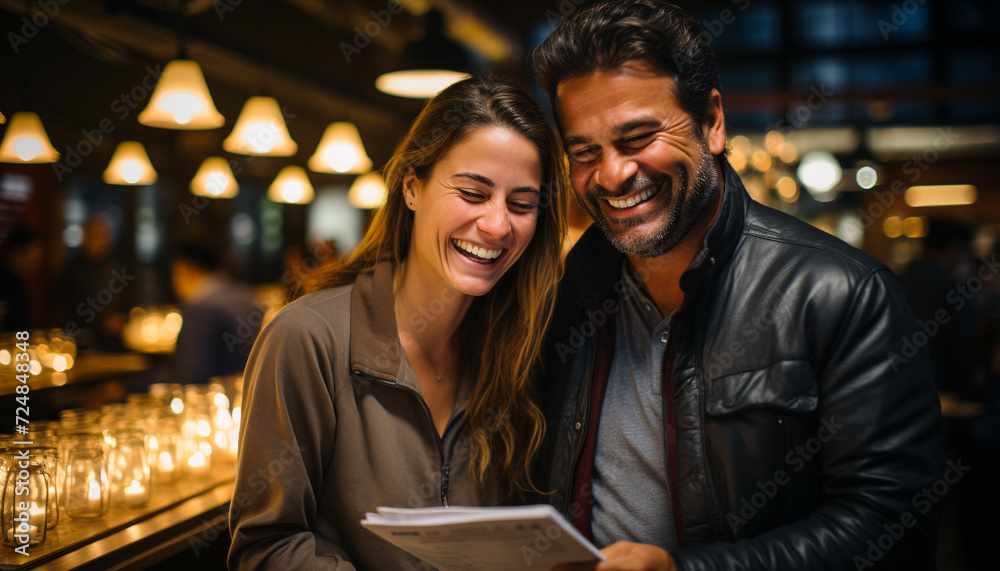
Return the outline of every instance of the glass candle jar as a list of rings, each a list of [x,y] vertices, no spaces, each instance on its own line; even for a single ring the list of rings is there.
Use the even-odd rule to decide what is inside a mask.
[[[148,462],[151,470],[153,485],[175,482],[181,473],[182,462],[181,458],[182,440],[176,418],[169,410],[165,410],[153,416],[150,422],[150,432],[148,442]]]
[[[42,543],[46,536],[50,487],[49,477],[42,462],[28,454],[26,460],[21,451],[10,450],[5,454],[8,468],[0,502],[0,537],[3,545],[11,547],[33,546]]]
[[[106,459],[101,445],[83,445],[78,443],[68,449],[65,470],[64,492],[66,514],[73,518],[94,518],[103,515],[109,507],[109,485]]]
[[[58,469],[57,451],[58,435],[60,423],[57,421],[39,420],[29,423],[27,436],[22,439],[31,442],[29,454],[43,464],[48,477],[49,485],[47,512],[47,529],[53,529],[59,522],[58,491]]]
[[[118,430],[115,437],[115,446],[110,453],[109,468],[110,501],[113,506],[140,507],[150,499],[151,483],[151,476],[144,433],[137,430]]]
[[[213,457],[213,437],[214,431],[211,414],[211,408],[203,388],[189,385],[185,387],[185,394],[181,430],[183,445],[183,473],[188,477],[202,477],[210,473]]]

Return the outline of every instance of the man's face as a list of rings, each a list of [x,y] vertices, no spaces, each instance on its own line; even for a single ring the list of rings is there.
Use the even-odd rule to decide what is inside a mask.
[[[562,128],[572,184],[579,202],[616,247],[627,254],[638,257],[654,257],[668,252],[684,238],[712,202],[718,187],[718,171],[702,125],[695,125],[691,117],[679,104],[674,94],[672,78],[643,61],[631,61],[618,68],[560,82],[557,88],[556,108]],[[716,133],[710,139],[715,146],[719,145]],[[724,127],[721,140],[724,149]]]

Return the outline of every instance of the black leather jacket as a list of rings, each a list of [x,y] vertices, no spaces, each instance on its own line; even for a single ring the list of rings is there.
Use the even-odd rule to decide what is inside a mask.
[[[700,253],[682,277],[685,302],[673,318],[667,352],[673,363],[664,395],[664,432],[669,461],[665,471],[673,495],[673,514],[682,548],[673,554],[682,570],[934,569],[939,479],[961,477],[945,472],[939,405],[926,352],[911,350],[920,343],[917,325],[894,275],[874,258],[798,220],[752,201],[736,174],[722,158],[725,180],[723,205]],[[545,373],[541,389],[548,426],[536,473],[538,485],[555,491],[546,498],[589,535],[589,483],[600,400],[614,346],[614,327],[623,258],[596,228],[589,229],[570,254],[547,350]]]

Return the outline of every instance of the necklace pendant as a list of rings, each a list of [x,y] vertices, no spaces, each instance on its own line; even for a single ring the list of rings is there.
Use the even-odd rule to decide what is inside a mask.
[[[442,377],[438,376],[436,378],[437,383],[440,384],[441,382],[441,378]]]

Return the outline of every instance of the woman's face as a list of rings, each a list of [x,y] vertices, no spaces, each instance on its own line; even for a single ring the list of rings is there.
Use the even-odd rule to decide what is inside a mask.
[[[476,296],[486,294],[521,255],[532,237],[537,223],[543,171],[541,156],[535,146],[524,137],[499,127],[484,127],[471,132],[454,146],[432,169],[426,180],[419,180],[413,173],[404,178],[404,196],[408,205],[415,212],[407,270],[416,269],[429,277],[435,277],[460,293]]]

